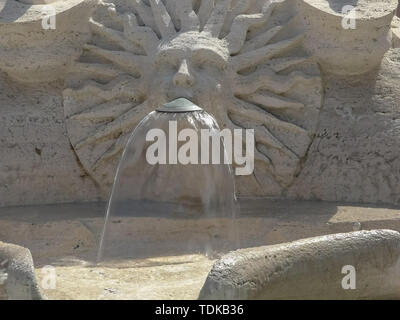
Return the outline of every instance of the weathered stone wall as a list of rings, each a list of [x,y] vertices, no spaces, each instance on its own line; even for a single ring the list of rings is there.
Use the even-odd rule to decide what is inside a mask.
[[[359,76],[342,76],[328,75],[324,76],[325,88],[324,107],[320,114],[319,127],[314,141],[310,149],[302,172],[288,191],[290,197],[305,199],[320,199],[332,201],[344,201],[374,203],[400,203],[400,96],[400,49],[394,49],[386,54],[380,68]]]
[[[271,196],[285,198],[400,204],[400,168],[398,147],[400,86],[400,49],[388,49],[397,40],[391,38],[390,25],[396,5],[396,0],[379,1],[373,11],[364,0],[358,4],[366,16],[356,22],[362,24],[355,30],[344,30],[340,24],[343,17],[337,9],[339,2],[320,0],[288,0],[282,2],[272,14],[273,23],[265,28],[264,33],[281,24],[283,29],[274,39],[275,44],[303,32],[304,40],[289,54],[308,57],[308,64],[299,69],[309,75],[322,78],[323,91],[319,92],[303,82],[287,94],[305,105],[307,112],[271,113],[289,123],[306,129],[310,137],[309,141],[296,135],[281,136],[283,146],[274,147],[279,151],[272,154],[268,148],[262,150],[272,158],[273,169],[256,168],[256,173],[261,171],[261,185],[250,178],[241,178],[237,180],[239,194],[246,196]],[[79,151],[77,147],[80,138],[78,121],[68,127],[66,120],[70,115],[65,113],[66,95],[65,88],[77,85],[68,74],[82,54],[85,42],[104,44],[98,38],[104,29],[101,25],[88,23],[96,1],[57,1],[57,30],[41,30],[40,6],[27,6],[20,1],[9,0],[0,17],[0,189],[0,206],[11,205],[90,201],[108,198],[109,188],[89,166],[92,149]],[[293,162],[285,147],[293,148],[297,146],[300,157]],[[110,17],[104,13],[96,15],[96,22],[106,24]],[[258,12],[263,0],[253,0],[254,6],[245,12]],[[117,10],[128,10],[125,1],[115,1]],[[111,174],[115,168],[115,160],[110,168],[106,167],[101,173]],[[66,110],[79,111],[79,103]],[[222,34],[229,34],[229,29],[224,26]],[[234,79],[229,75],[223,84]],[[279,179],[270,178],[271,171]],[[200,2],[194,1],[194,5],[198,7]],[[222,115],[213,114],[220,120]],[[246,121],[238,122],[248,126]],[[289,71],[280,75],[290,75]]]
[[[74,153],[66,133],[65,120],[63,112],[60,83],[26,85],[14,82],[1,75],[0,80],[0,138],[0,205],[9,205],[80,201],[96,200],[98,196],[95,183],[85,172]]]

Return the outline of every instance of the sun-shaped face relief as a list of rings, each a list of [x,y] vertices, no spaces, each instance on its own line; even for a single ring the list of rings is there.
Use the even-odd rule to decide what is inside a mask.
[[[227,73],[229,72],[229,52],[225,42],[219,39],[211,38],[206,34],[199,34],[199,32],[188,32],[179,35],[170,41],[160,44],[158,52],[154,60],[154,73],[150,75],[150,88],[158,88],[149,99],[153,99],[152,104],[155,105],[170,101],[180,97],[186,98],[208,109],[207,105],[222,94],[229,92],[230,86],[230,78]]]
[[[315,131],[322,98],[322,86],[318,68],[301,48],[302,35],[297,33],[294,23],[295,12],[289,1],[279,0],[139,0],[125,1],[118,1],[118,9],[111,3],[103,3],[89,22],[94,36],[85,47],[82,56],[75,64],[66,82],[67,87],[64,91],[64,107],[70,141],[82,164],[90,175],[106,190],[110,188],[120,156],[130,134],[142,118],[162,104],[180,97],[187,98],[202,107],[216,118],[221,128],[254,129],[256,142],[255,155],[255,169],[253,175],[237,178],[237,190],[243,195],[278,195],[289,186],[300,171]]]

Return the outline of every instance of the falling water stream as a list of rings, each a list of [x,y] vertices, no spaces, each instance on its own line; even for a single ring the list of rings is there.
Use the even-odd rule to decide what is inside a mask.
[[[123,152],[116,174],[108,206],[98,254],[98,262],[120,259],[145,259],[152,256],[165,256],[187,254],[202,254],[215,257],[215,253],[220,253],[237,247],[235,225],[235,219],[238,208],[235,193],[233,172],[231,166],[223,161],[225,150],[222,138],[218,137],[220,146],[220,163],[212,163],[212,140],[206,146],[200,131],[207,128],[211,133],[220,132],[215,118],[186,99],[178,99],[152,112],[142,120],[134,130]],[[181,150],[187,141],[177,141],[176,135],[189,128],[198,135],[193,136],[198,148],[197,162],[187,164],[183,164],[176,157],[175,151]],[[145,138],[151,132],[161,133],[161,129],[166,135],[164,149],[159,137],[149,141]],[[149,163],[149,154],[154,155],[161,159],[166,159],[166,163]],[[201,159],[202,150],[209,150],[209,163]],[[153,152],[157,141],[159,148],[157,152],[147,153],[150,147]]]

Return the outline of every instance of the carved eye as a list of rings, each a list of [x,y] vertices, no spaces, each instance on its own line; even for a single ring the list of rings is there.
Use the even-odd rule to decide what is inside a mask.
[[[223,69],[223,65],[222,65],[217,61],[211,57],[203,57],[196,59],[195,57],[193,60],[193,67],[201,71],[224,70]]]
[[[194,65],[201,69],[211,70],[211,69],[223,71],[225,69],[226,63],[226,62],[222,56],[221,56],[217,53],[211,50],[207,49],[196,49],[192,54],[192,60]]]
[[[160,53],[155,60],[156,67],[157,65],[160,70],[170,70],[177,71],[179,67],[182,60],[178,54],[174,51],[167,50],[160,52]]]
[[[199,61],[201,62],[197,62],[193,63],[193,67],[198,70],[203,70],[205,69],[205,65],[204,61]]]

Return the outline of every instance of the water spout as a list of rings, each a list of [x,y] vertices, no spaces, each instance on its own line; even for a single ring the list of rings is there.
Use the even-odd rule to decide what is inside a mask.
[[[238,210],[235,192],[233,171],[230,164],[224,163],[225,151],[222,137],[218,136],[217,146],[212,140],[213,134],[219,132],[218,124],[212,116],[185,98],[180,98],[157,108],[142,120],[134,130],[126,145],[116,172],[114,183],[109,201],[98,254],[98,261],[121,259],[143,259],[154,257],[188,254],[203,254],[209,256],[238,247],[235,228],[235,218]],[[125,222],[133,220],[135,227],[129,230]],[[208,142],[204,140],[204,129],[210,133]],[[220,154],[216,158],[214,150],[219,150]],[[209,154],[208,163],[203,153]]]

